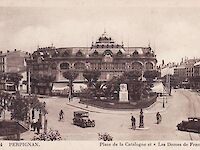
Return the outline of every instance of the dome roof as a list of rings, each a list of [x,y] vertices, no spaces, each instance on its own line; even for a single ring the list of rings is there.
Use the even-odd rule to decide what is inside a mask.
[[[99,44],[103,43],[106,44],[111,43],[115,43],[112,39],[112,38],[108,36],[106,32],[104,32],[98,39],[96,42],[96,44],[99,43]]]
[[[110,50],[115,54],[120,50],[123,54],[125,51],[123,47],[123,45],[117,44],[116,44],[112,38],[108,36],[106,32],[104,32],[97,40],[95,43],[92,43],[91,50],[91,52],[98,51],[99,53],[103,53],[106,50]]]

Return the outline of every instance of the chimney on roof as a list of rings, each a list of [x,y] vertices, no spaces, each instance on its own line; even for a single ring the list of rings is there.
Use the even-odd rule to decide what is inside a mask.
[[[13,50],[16,51],[16,49]]]
[[[4,52],[0,51],[0,55],[1,54]]]
[[[11,51],[7,50],[7,54],[8,53]]]
[[[165,62],[164,64],[164,60],[162,60],[162,66],[164,66]]]
[[[182,57],[181,62],[182,64],[184,61]]]

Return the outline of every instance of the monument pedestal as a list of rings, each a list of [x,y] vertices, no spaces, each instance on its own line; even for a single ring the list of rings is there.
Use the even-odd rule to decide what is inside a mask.
[[[128,91],[120,91],[119,94],[119,102],[124,103],[129,103],[128,96]]]

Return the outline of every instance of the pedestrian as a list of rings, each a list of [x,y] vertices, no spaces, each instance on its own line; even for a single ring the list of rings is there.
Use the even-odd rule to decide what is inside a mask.
[[[4,107],[0,107],[0,118],[2,116],[3,108]]]
[[[161,121],[162,120],[161,115],[158,111],[156,115],[157,123],[158,125]]]
[[[44,109],[46,106],[46,102],[43,102]]]
[[[62,120],[64,117],[64,113],[62,109],[61,109],[59,113],[59,120]]]
[[[37,119],[33,118],[31,126],[31,129],[32,127],[34,132],[36,128],[36,120]]]
[[[35,109],[33,107],[32,112],[32,119],[36,118],[35,117]]]
[[[37,123],[36,121],[37,134],[40,134],[40,130],[42,126],[40,120],[38,119]]]
[[[134,116],[132,116],[131,119],[132,125],[132,129],[135,130],[136,128],[136,120]]]

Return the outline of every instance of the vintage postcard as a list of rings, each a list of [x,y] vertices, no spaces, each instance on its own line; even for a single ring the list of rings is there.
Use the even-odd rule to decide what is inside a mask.
[[[200,149],[200,51],[199,39],[200,35],[200,3],[193,1],[166,1],[106,0],[101,1],[95,0],[63,0],[59,1],[53,0],[20,1],[2,0],[0,4],[0,147],[11,149],[44,149],[46,145],[51,149],[57,148],[62,149],[166,149]]]

